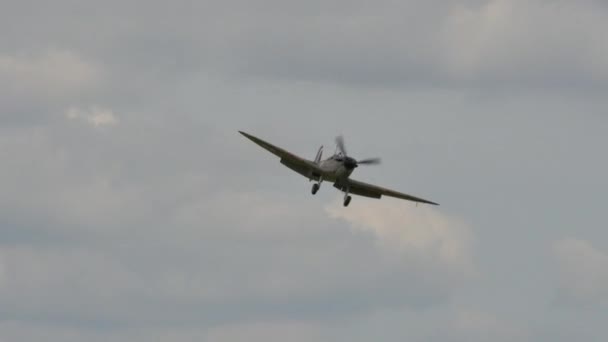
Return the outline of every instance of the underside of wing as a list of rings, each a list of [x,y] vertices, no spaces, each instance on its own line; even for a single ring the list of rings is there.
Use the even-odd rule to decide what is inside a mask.
[[[417,197],[381,187],[351,179],[347,179],[347,184],[340,183],[336,183],[334,186],[342,190],[346,190],[347,186],[351,194],[374,198],[381,198],[382,195],[416,202],[430,204],[434,205],[438,205],[437,203],[430,201]]]
[[[279,157],[282,164],[294,171],[308,178],[317,179],[321,176],[323,171],[313,162],[297,156],[283,149],[242,131],[238,132],[258,145]]]

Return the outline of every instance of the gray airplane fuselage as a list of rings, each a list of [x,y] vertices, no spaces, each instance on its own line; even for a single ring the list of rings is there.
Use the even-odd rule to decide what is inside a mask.
[[[318,163],[319,167],[325,172],[322,176],[324,181],[335,182],[338,180],[342,180],[346,179],[351,175],[354,170],[354,167],[346,167],[343,156],[335,155],[327,159],[323,160]]]

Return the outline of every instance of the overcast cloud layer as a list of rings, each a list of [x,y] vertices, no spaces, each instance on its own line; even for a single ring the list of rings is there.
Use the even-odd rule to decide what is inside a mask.
[[[155,1],[4,1],[0,13],[0,316],[0,341],[548,341],[608,341],[608,232],[606,225],[608,99],[608,7],[601,1],[530,0],[396,1]],[[312,198],[308,181],[280,165],[275,157],[238,135],[242,129],[311,159],[321,143],[330,154],[334,135],[344,134],[350,153],[357,157],[382,156],[382,166],[357,169],[352,177],[421,196],[443,204],[435,208],[387,198],[380,201],[355,197],[349,209],[341,206],[341,194],[327,184]]]

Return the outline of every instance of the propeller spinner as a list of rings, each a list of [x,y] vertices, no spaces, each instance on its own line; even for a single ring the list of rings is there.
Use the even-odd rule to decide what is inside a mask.
[[[346,168],[352,169],[357,168],[359,164],[364,165],[375,165],[380,164],[381,160],[380,158],[368,158],[356,161],[358,160],[348,156],[345,146],[343,136],[337,136],[336,139],[336,144],[338,149],[344,157],[344,164]]]

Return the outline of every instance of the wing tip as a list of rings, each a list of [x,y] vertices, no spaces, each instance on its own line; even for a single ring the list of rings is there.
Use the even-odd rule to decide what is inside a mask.
[[[416,201],[419,203],[423,203],[432,205],[437,206],[439,206],[439,203],[434,202],[427,200],[422,199],[421,201]]]
[[[254,141],[255,137],[243,131],[239,130],[238,131],[239,133],[249,139],[253,141]]]
[[[440,204],[430,201],[424,200],[414,200],[416,201],[412,201],[415,202],[417,204],[419,203],[431,205],[435,206],[439,206]]]

